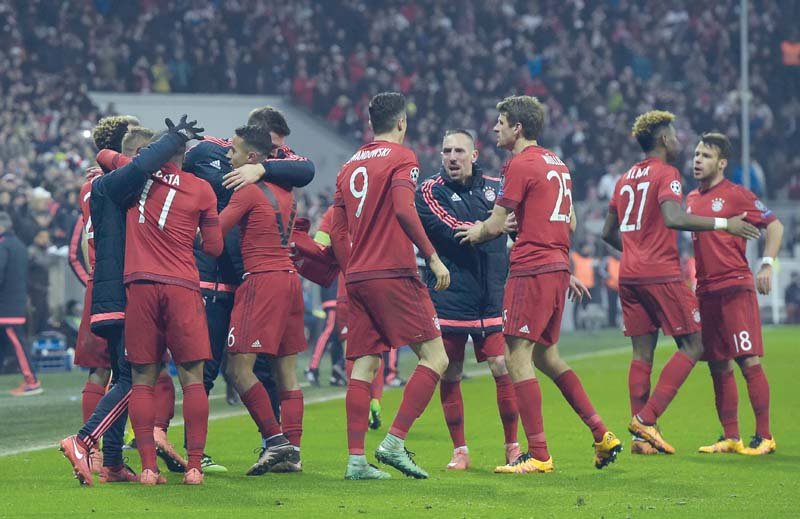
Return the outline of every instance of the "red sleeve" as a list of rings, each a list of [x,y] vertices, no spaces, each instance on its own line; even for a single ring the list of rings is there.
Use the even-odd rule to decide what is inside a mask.
[[[219,256],[222,252],[224,245],[221,232],[219,218],[216,207],[216,199],[209,185],[204,185],[204,194],[205,202],[201,212],[199,225],[201,235],[203,240],[202,247],[203,252],[213,256]]]
[[[107,149],[104,149],[99,152],[96,158],[97,163],[101,166],[102,169],[108,172],[113,171],[131,162],[132,158],[115,151]]]
[[[413,152],[409,151],[392,173],[392,180],[391,187],[400,186],[410,187],[412,191],[416,189],[418,177],[419,177],[419,167],[417,159]]]
[[[348,232],[347,217],[346,210],[343,204],[339,205],[334,205],[334,211],[332,217],[332,226],[330,235],[331,239],[331,245],[338,264],[339,264],[342,271],[346,271],[348,261],[350,253],[350,241]]]
[[[82,215],[78,217],[78,218],[73,229],[70,241],[69,252],[69,262],[74,272],[84,286],[86,286],[90,276],[79,256],[81,248],[81,241],[83,234],[84,220]]]
[[[226,207],[219,216],[220,222],[221,232],[224,237],[230,230],[241,221],[243,217],[251,208],[252,199],[250,185],[238,191],[235,191]]]
[[[739,214],[746,211],[747,215],[746,220],[753,225],[759,228],[765,228],[771,223],[777,219],[777,216],[762,202],[757,197],[754,193],[742,187],[739,188],[740,196],[740,208]]]
[[[326,233],[330,236],[332,225],[333,207],[329,207],[325,212],[322,217],[318,229],[318,231]]]
[[[498,199],[496,204],[511,210],[515,210],[525,197],[526,185],[526,177],[522,168],[516,167],[512,161],[504,172],[503,179]]]
[[[666,201],[674,201],[679,203],[683,203],[682,194],[682,185],[679,172],[675,167],[667,166],[657,178],[657,200],[659,205]]]
[[[621,176],[616,184],[609,204],[609,208],[608,212],[617,214],[618,198],[618,189],[617,189],[622,178]]]
[[[427,236],[425,232],[416,210],[414,196],[414,189],[406,184],[399,184],[393,183],[392,194],[392,200],[397,220],[405,233],[417,247],[425,259],[430,258],[436,251]]]

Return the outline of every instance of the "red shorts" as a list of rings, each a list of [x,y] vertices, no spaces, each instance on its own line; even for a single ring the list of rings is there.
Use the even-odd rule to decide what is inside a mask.
[[[227,343],[229,353],[266,354],[281,357],[296,354],[303,351],[307,348],[304,326],[304,306],[301,279],[295,271],[273,271],[249,274],[236,290]]]
[[[204,306],[200,292],[182,286],[159,283],[148,283],[134,282],[126,286],[127,305],[126,309],[125,338],[126,357],[132,364],[160,364],[165,358],[165,352],[168,347],[176,364],[212,359]]]
[[[485,337],[477,333],[472,335],[474,352],[477,362],[484,362],[490,357],[504,356],[505,352],[505,340],[504,335],[500,332],[494,332]],[[463,362],[465,357],[465,347],[469,334],[444,333],[442,336],[446,352],[450,361]]]
[[[701,331],[701,319],[698,302],[694,294],[685,283],[678,281],[669,283],[632,285],[619,285],[619,295],[623,312],[624,336],[639,336],[655,333],[660,327],[664,334],[670,336],[681,336]]]
[[[87,283],[84,301],[83,312],[78,332],[75,351],[75,364],[84,368],[98,368],[111,369],[110,356],[107,343],[105,339],[92,333],[90,319],[91,319],[92,281],[90,278]]]
[[[398,348],[406,345],[421,343],[441,336],[438,320],[432,302],[425,286],[415,277],[401,277],[364,280],[347,284],[349,307],[348,323],[350,340],[347,345],[346,359],[354,359],[368,355],[379,355],[391,348]]]
[[[348,326],[349,304],[347,300],[337,300],[336,307],[336,324],[335,324],[340,341],[343,342],[347,340]]]
[[[518,337],[547,346],[556,344],[560,336],[561,323],[569,282],[570,273],[566,271],[555,271],[535,275],[510,277],[506,285],[503,306],[503,332],[505,336]]]
[[[759,307],[755,291],[750,288],[727,293],[703,295],[699,297],[699,306],[704,325],[702,329],[702,337],[704,349],[702,360],[709,361],[721,361],[747,356],[764,356]]]

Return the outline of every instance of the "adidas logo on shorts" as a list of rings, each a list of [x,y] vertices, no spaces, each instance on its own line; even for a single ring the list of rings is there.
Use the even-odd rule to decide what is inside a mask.
[[[213,167],[217,169],[221,169],[221,165],[220,160],[215,160],[210,163],[210,165]]]
[[[524,333],[530,333],[530,330],[527,324],[525,325],[519,329],[519,332]]]
[[[251,344],[251,348],[261,348],[262,346],[260,342],[261,341],[257,339]]]

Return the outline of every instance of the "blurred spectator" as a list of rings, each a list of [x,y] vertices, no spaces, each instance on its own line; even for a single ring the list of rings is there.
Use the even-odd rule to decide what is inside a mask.
[[[605,284],[607,293],[608,327],[617,327],[618,304],[619,298],[619,273],[620,265],[619,252],[612,248],[610,253],[605,259]]]
[[[4,360],[7,351],[13,351],[24,379],[20,386],[11,391],[12,396],[28,396],[42,393],[42,388],[33,371],[26,349],[26,336],[25,331],[27,291],[26,287],[28,260],[24,246],[14,234],[12,221],[9,214],[0,210],[0,372],[3,372]]]
[[[800,272],[794,271],[791,274],[791,279],[790,284],[786,287],[785,294],[786,322],[790,324],[796,324],[800,323]]]
[[[47,251],[51,244],[49,230],[41,229],[36,234],[32,244],[28,250],[29,259],[28,276],[28,292],[32,310],[31,320],[29,324],[30,331],[34,334],[44,331],[47,327],[50,314],[48,299],[49,285],[49,270],[53,260]]]

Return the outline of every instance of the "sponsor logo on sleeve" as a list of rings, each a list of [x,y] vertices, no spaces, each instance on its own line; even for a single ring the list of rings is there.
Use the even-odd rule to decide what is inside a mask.
[[[413,167],[410,172],[410,177],[411,181],[415,184],[417,183],[419,175],[419,168],[417,167]]]
[[[676,195],[680,196],[682,193],[682,187],[680,181],[676,180],[673,180],[670,184],[671,189]]]

